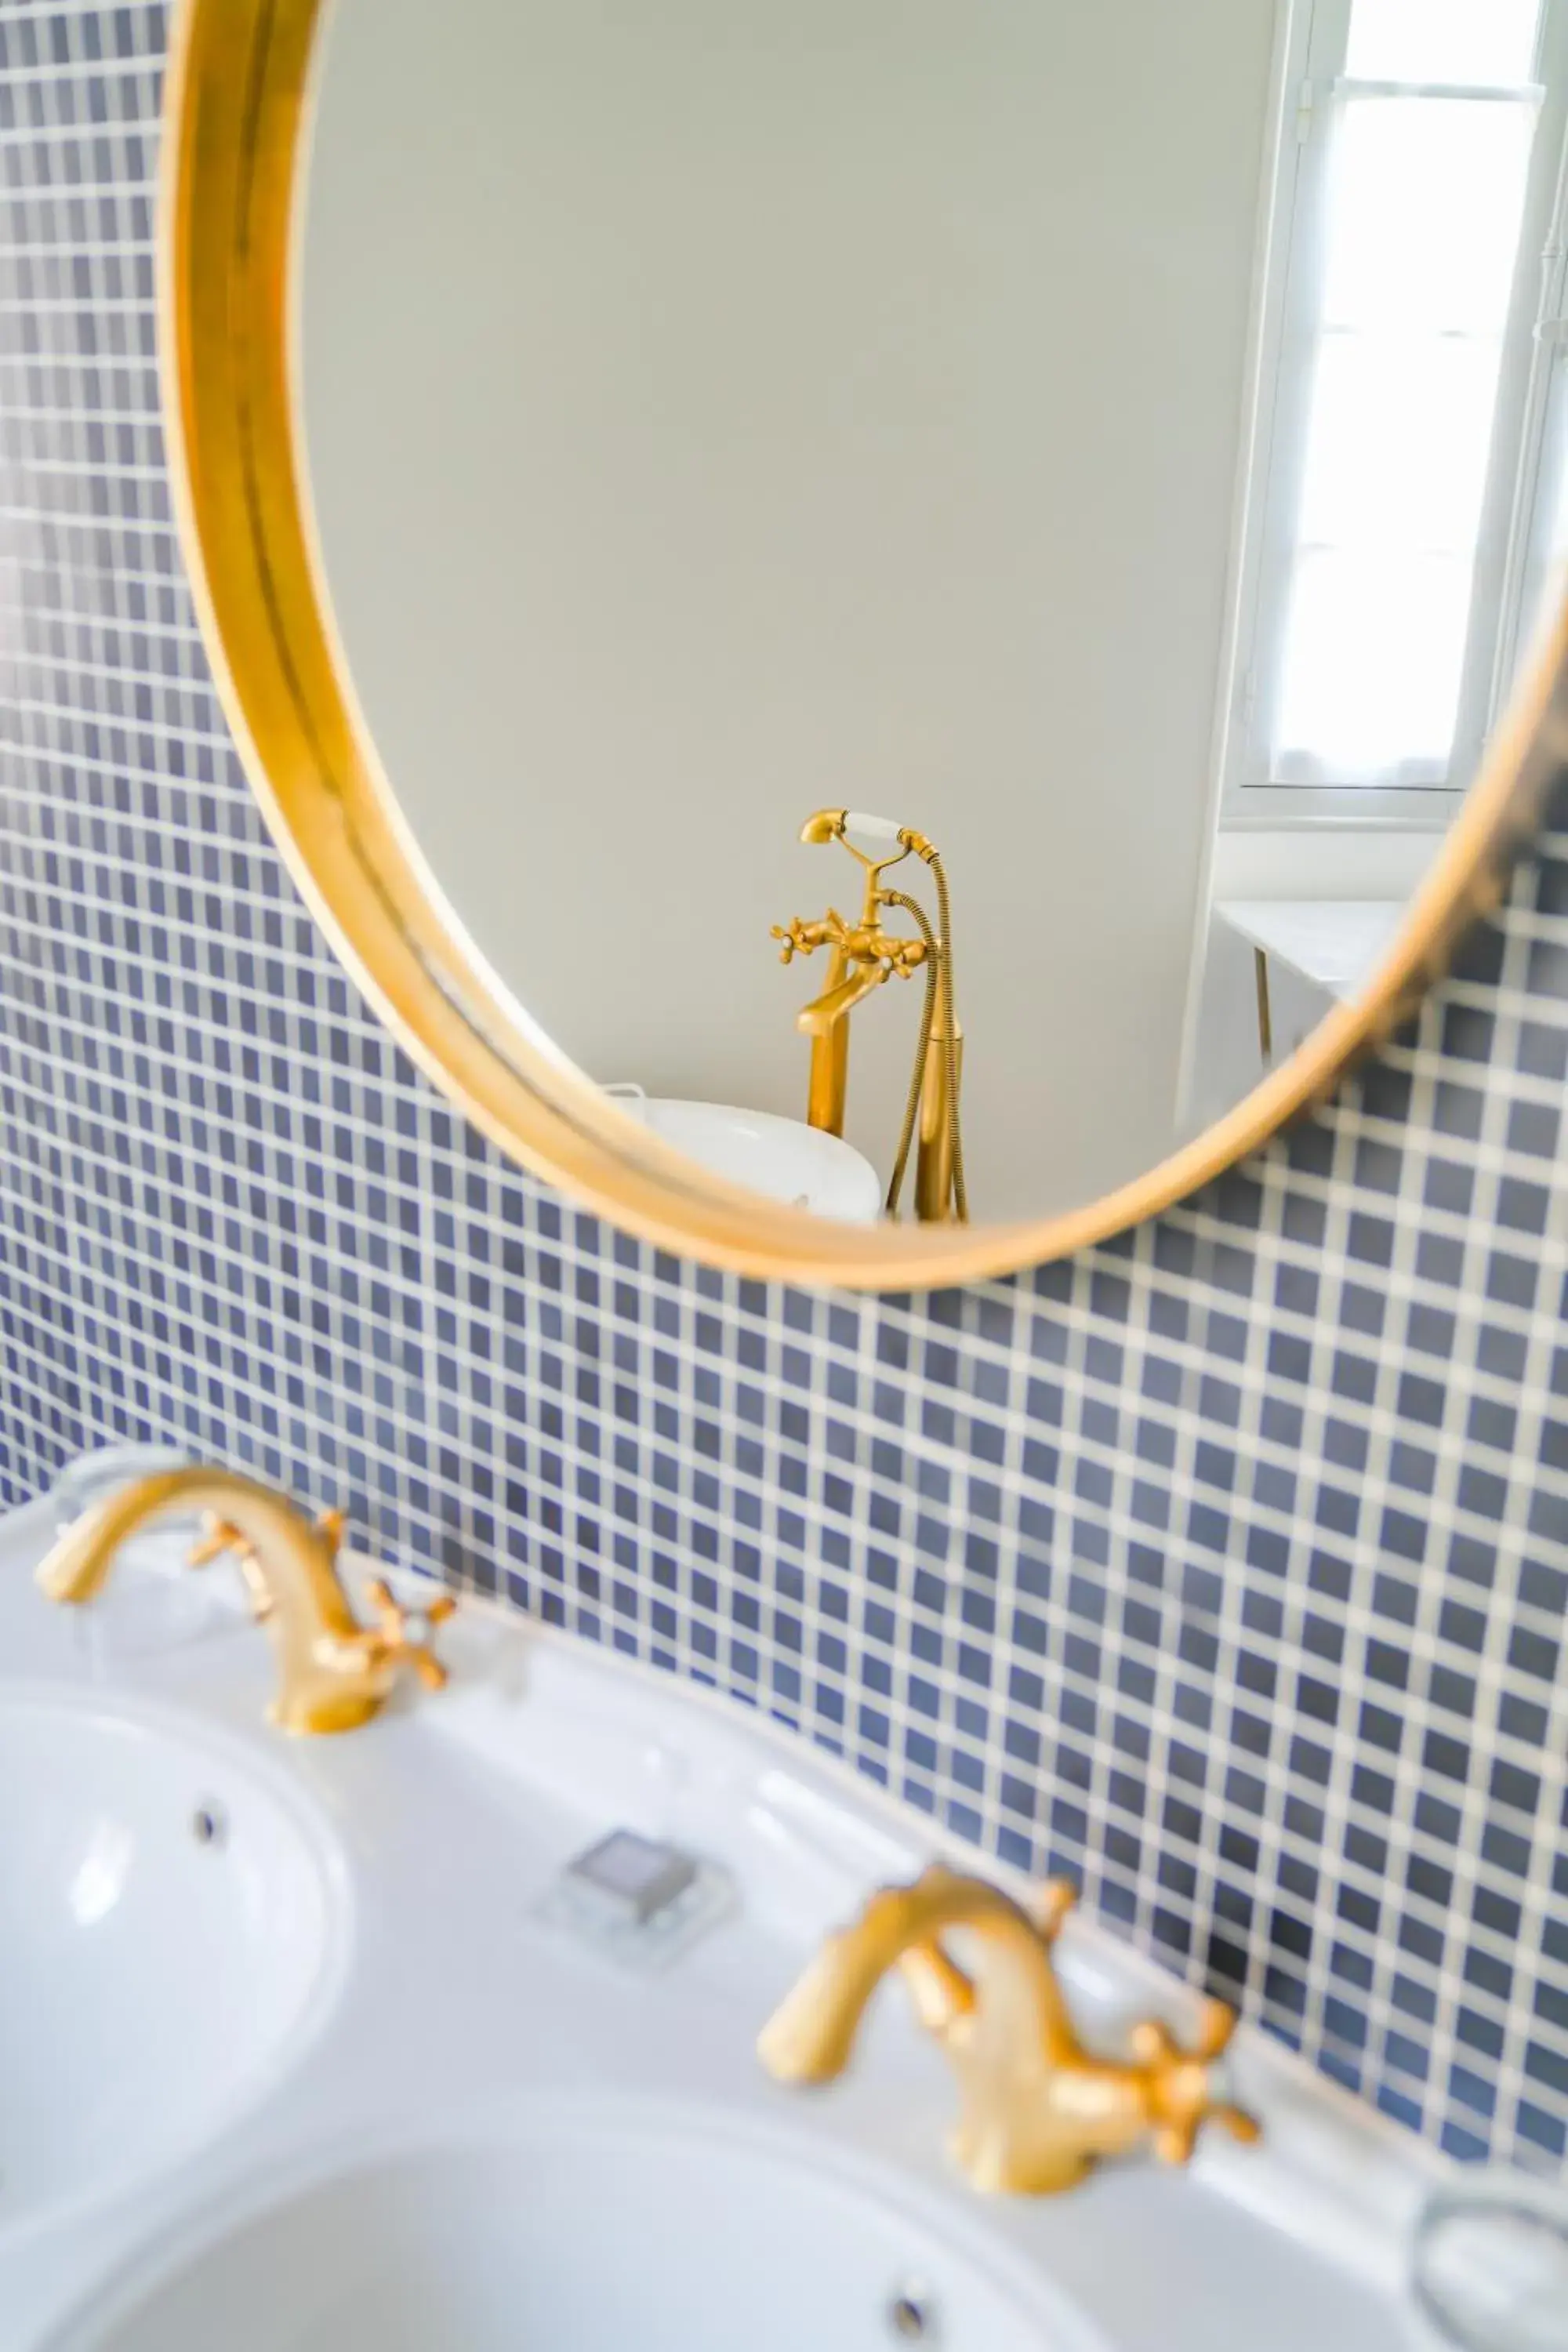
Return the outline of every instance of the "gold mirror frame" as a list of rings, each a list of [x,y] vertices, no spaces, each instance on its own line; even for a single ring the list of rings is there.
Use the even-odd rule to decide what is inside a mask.
[[[700,1170],[620,1112],[516,1009],[447,908],[405,827],[356,703],[330,615],[305,486],[293,335],[299,184],[305,155],[312,55],[326,0],[184,0],[165,88],[159,310],[169,462],[184,551],[215,681],[254,792],[299,887],[350,974],[415,1062],[471,1121],[512,1158],[588,1210],[661,1247],[755,1277],[885,1291],[962,1283],[1043,1263],[1136,1224],[1217,1176],[1329,1094],[1353,1060],[1383,1041],[1415,1007],[1472,918],[1498,904],[1510,856],[1533,825],[1546,788],[1568,752],[1568,609],[1559,612],[1437,858],[1374,977],[1226,1118],[1134,1181],[1068,1214],[1003,1225],[848,1225],[772,1203]]]

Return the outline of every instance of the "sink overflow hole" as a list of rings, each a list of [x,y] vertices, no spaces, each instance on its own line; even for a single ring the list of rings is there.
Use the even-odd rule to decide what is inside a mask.
[[[226,1840],[227,1822],[222,1809],[215,1804],[202,1804],[195,1809],[191,1819],[191,1832],[197,1843],[208,1847],[221,1847]]]
[[[917,2342],[937,2345],[940,2339],[936,2307],[928,2295],[915,2289],[907,2289],[894,2296],[888,2305],[886,2315],[890,2335],[900,2342]]]

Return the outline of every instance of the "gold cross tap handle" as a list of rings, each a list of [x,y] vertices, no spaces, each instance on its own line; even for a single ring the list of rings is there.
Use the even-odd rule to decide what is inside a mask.
[[[239,1564],[255,1622],[263,1626],[273,1612],[273,1593],[257,1559],[257,1548],[243,1530],[214,1510],[202,1511],[202,1531],[184,1556],[193,1569],[208,1569],[226,1552],[233,1552]],[[314,1520],[334,1553],[343,1538],[343,1511],[322,1510]]]
[[[440,1594],[420,1609],[408,1609],[398,1603],[384,1579],[367,1579],[363,1592],[381,1621],[375,1635],[383,1656],[389,1661],[405,1660],[427,1690],[442,1689],[448,1678],[447,1670],[430,1645],[434,1629],[455,1614],[458,1603],[450,1594]]]
[[[204,1514],[202,1533],[186,1556],[190,1567],[205,1567],[228,1552],[235,1555],[246,1587],[254,1621],[264,1624],[274,1612],[275,1601],[254,1546],[241,1529],[214,1511]],[[344,1530],[345,1513],[330,1508],[318,1514],[314,1524],[335,1557]]]
[[[1211,2098],[1207,2070],[1226,2047],[1237,2023],[1235,2012],[1220,2000],[1207,2000],[1193,2050],[1181,2050],[1163,2023],[1148,2020],[1134,2026],[1131,2040],[1131,2056],[1145,2072],[1154,2152],[1164,2162],[1184,2165],[1192,2156],[1200,2126],[1208,2120],[1218,2124],[1239,2141],[1257,2142],[1261,2130],[1256,2119],[1233,2105]]]

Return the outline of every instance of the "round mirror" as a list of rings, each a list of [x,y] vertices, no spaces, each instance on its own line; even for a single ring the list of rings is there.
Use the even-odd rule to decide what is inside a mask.
[[[166,321],[194,572],[229,708],[265,806],[349,965],[422,1063],[516,1156],[636,1231],[749,1271],[892,1286],[1026,1264],[1144,1215],[1254,1146],[1400,1016],[1497,874],[1502,832],[1527,810],[1558,650],[1523,663],[1562,535],[1561,184],[1568,108],[1568,0],[1220,0],[1198,12],[1145,0],[195,0],[173,89]]]

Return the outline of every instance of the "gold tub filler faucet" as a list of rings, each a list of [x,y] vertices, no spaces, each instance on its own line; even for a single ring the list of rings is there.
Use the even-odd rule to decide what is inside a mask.
[[[110,1495],[63,1530],[36,1573],[42,1591],[58,1603],[87,1604],[103,1589],[118,1548],[138,1527],[166,1513],[206,1509],[207,1531],[191,1558],[197,1567],[229,1550],[237,1553],[255,1617],[268,1627],[277,1654],[279,1689],[268,1713],[289,1733],[327,1733],[354,1728],[379,1711],[405,1663],[427,1688],[440,1688],[447,1674],[429,1644],[433,1629],[454,1612],[456,1602],[444,1593],[418,1612],[401,1608],[381,1579],[367,1580],[365,1593],[379,1615],[376,1626],[359,1623],[336,1570],[343,1521],[336,1512],[310,1521],[285,1496],[246,1477],[219,1469],[187,1467],[145,1476]]]
[[[763,2063],[778,2080],[795,2084],[826,2084],[845,2072],[866,2006],[883,1978],[896,1966],[906,1980],[919,2021],[942,2045],[958,2080],[961,2111],[952,2152],[976,2189],[1039,2195],[1073,2187],[1102,2158],[1131,2151],[1147,2140],[1164,2162],[1185,2163],[1205,2121],[1217,2122],[1244,2142],[1258,2139],[1260,2128],[1250,2116],[1213,2097],[1209,2069],[1235,2032],[1236,2015],[1221,2001],[1207,2002],[1194,2049],[1182,2051],[1163,2025],[1150,2020],[1133,2026],[1125,2062],[1091,2057],[1079,2038],[1052,1961],[1051,1946],[1076,1898],[1070,1884],[1053,1880],[1041,1888],[1034,1916],[998,1888],[936,1864],[910,1885],[875,1893],[854,1925],[829,1937],[764,2028],[757,2045]],[[980,1964],[973,1977],[950,1958],[942,1939],[950,1929],[967,1932]]]
[[[858,921],[851,926],[831,907],[818,922],[795,919],[773,929],[785,964],[823,946],[830,950],[826,989],[797,1014],[797,1028],[812,1040],[808,1123],[842,1136],[846,1111],[850,1013],[868,993],[893,977],[907,979],[923,966],[926,982],[919,1040],[899,1145],[885,1202],[887,1214],[895,1217],[918,1123],[919,1147],[915,1185],[916,1213],[921,1222],[968,1221],[960,1113],[963,1037],[954,1009],[948,884],[940,855],[927,836],[888,819],[843,809],[818,810],[804,825],[799,838],[808,844],[839,843],[864,870],[864,896]],[[931,869],[939,905],[936,927],[915,898],[881,882],[883,873],[913,854]],[[919,937],[895,938],[882,928],[882,909],[895,906],[912,917]],[[852,832],[870,841],[891,844],[889,854],[876,859],[862,853],[847,836]]]

